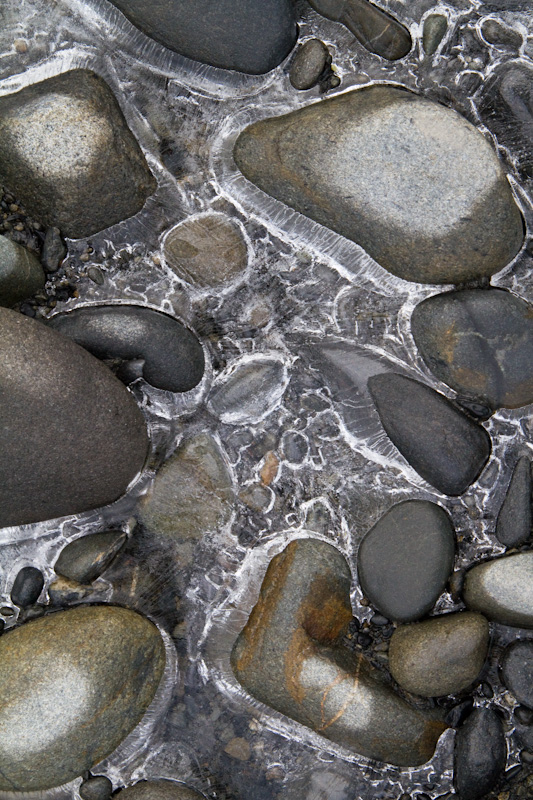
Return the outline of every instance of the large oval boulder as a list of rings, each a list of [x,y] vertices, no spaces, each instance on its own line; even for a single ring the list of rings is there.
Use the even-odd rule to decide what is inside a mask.
[[[0,791],[36,791],[58,786],[74,779],[110,754],[140,721],[155,695],[165,667],[164,643],[155,625],[131,610],[110,606],[84,606],[49,615],[26,624],[4,635],[0,640]]]
[[[399,88],[383,85],[351,91],[282,116],[258,121],[243,131],[235,144],[234,159],[246,178],[277,199],[362,246],[383,267],[403,279],[426,283],[457,283],[488,276],[502,269],[520,250],[524,236],[522,218],[497,155],[486,139],[466,120],[451,109]]]
[[[118,499],[143,467],[148,452],[148,439],[144,419],[132,396],[108,368],[75,343],[36,321],[8,309],[0,308],[0,339],[2,343],[2,358],[0,362],[0,402],[2,410],[2,426],[0,430],[0,527],[25,524],[81,512],[105,505]]]

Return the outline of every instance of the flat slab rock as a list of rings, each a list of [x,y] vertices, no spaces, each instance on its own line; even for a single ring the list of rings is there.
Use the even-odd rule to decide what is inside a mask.
[[[148,437],[144,419],[133,397],[107,367],[73,342],[39,322],[8,309],[0,308],[0,338],[2,342],[2,358],[0,362],[0,399],[3,421],[0,437],[0,527],[26,524],[82,512],[109,504],[119,498],[144,466],[148,450]]]
[[[411,328],[415,342],[425,362],[437,378],[461,394],[484,402],[493,410],[500,408],[517,408],[533,402],[533,306],[510,292],[499,289],[474,289],[440,294],[426,299],[415,308],[411,320]]]
[[[464,600],[468,608],[484,614],[488,619],[506,625],[533,629],[533,552],[529,551],[497,558],[475,566],[467,571],[464,587]]]
[[[27,791],[42,790],[61,785],[77,777],[111,753],[140,721],[156,693],[165,665],[165,653],[163,641],[156,626],[133,611],[113,606],[84,606],[48,615],[2,635],[0,644],[0,791]]]
[[[234,148],[235,162],[246,178],[276,199],[361,245],[382,267],[403,279],[426,283],[457,283],[488,276],[502,269],[520,250],[524,236],[522,218],[497,155],[486,139],[457,112],[407,91],[389,86],[375,86],[347,92],[282,116],[256,122],[241,133]]]
[[[93,72],[83,69],[76,69],[25,88],[14,94],[0,98],[0,178],[21,200],[29,214],[46,226],[57,226],[65,236],[73,238],[87,237],[139,212],[147,199],[155,190],[156,182],[109,86]]]
[[[159,780],[155,781],[142,781],[134,785],[121,790],[116,796],[117,800],[205,800],[204,795],[197,792],[191,789],[184,784],[169,780]]]

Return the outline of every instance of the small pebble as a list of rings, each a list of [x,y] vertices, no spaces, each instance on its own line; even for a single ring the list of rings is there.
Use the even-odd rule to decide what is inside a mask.
[[[15,39],[14,44],[15,49],[17,53],[21,54],[25,54],[28,50],[28,44],[25,40],[21,39]]]
[[[502,659],[501,669],[503,682],[519,703],[533,709],[533,640],[521,640],[513,643],[506,649]]]
[[[231,757],[238,760],[243,761],[249,760],[251,753],[250,745],[245,739],[238,737],[230,740],[224,749],[224,752]]]
[[[39,597],[44,586],[44,579],[40,570],[36,567],[28,566],[20,570],[15,579],[11,592],[11,599],[14,604],[22,608],[35,604]]]
[[[82,783],[79,790],[80,797],[84,800],[108,800],[112,793],[113,789],[112,783],[106,776],[96,776],[90,778]]]
[[[296,54],[292,63],[289,75],[290,82],[293,87],[298,90],[308,90],[314,86],[319,82],[322,75],[331,63],[331,56],[327,47],[321,40],[315,38],[307,41],[301,45]]]
[[[104,275],[101,269],[94,266],[92,266],[87,269],[87,274],[91,281],[92,281],[98,285],[103,285],[105,281]]]
[[[63,241],[59,228],[55,227],[49,227],[46,231],[41,260],[43,266],[47,273],[51,273],[56,272],[59,268],[60,264],[67,254],[67,249]]]

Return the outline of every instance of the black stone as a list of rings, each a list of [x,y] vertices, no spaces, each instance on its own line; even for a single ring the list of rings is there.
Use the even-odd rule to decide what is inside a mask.
[[[476,708],[457,732],[456,737],[454,760],[454,779],[457,794],[460,800],[478,800],[495,788],[503,773],[506,761],[506,743],[501,720],[495,712],[486,708]]]
[[[488,460],[491,450],[490,438],[484,429],[457,409],[446,397],[423,384],[399,374],[383,373],[371,377],[368,381],[368,386],[387,435],[410,464],[425,480],[444,494],[455,496],[461,495],[477,478]]]
[[[125,543],[127,537],[121,530],[112,530],[79,538],[70,543],[62,550],[54,567],[55,573],[82,584],[87,584],[93,581],[107,569]]]
[[[504,47],[517,50],[521,47],[523,40],[521,34],[517,31],[505,25],[493,18],[489,18],[482,23],[481,30],[482,35],[487,43],[500,47]]]
[[[472,698],[468,698],[468,699],[453,707],[447,714],[445,718],[446,723],[455,728],[459,727],[471,713],[473,709],[473,702]]]
[[[61,236],[59,228],[53,227],[49,227],[46,231],[41,258],[41,262],[45,270],[49,273],[56,272],[67,253],[67,249]]]
[[[514,716],[519,724],[528,726],[532,725],[533,721],[533,710],[525,706],[517,706],[514,711]]]
[[[36,567],[28,566],[21,569],[16,576],[11,592],[11,599],[14,604],[22,608],[33,605],[38,599],[44,586],[44,579],[40,570]]]
[[[501,664],[501,671],[504,684],[521,704],[533,710],[533,640],[522,640],[511,644],[504,653]]]
[[[525,542],[530,538],[532,521],[531,503],[532,497],[531,461],[527,456],[523,456],[517,462],[503,503],[498,516],[496,526],[496,536],[501,543],[508,547],[515,547]]]

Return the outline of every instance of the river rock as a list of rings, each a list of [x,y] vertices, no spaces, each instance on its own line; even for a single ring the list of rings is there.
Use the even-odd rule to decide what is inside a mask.
[[[495,533],[499,541],[507,547],[516,547],[526,542],[531,537],[532,513],[531,507],[532,499],[532,489],[531,460],[526,456],[522,456],[518,461],[513,472],[505,498],[498,514]]]
[[[61,235],[59,228],[55,227],[50,227],[46,230],[41,259],[42,264],[47,273],[51,273],[56,272],[67,253],[67,249]]]
[[[110,565],[126,541],[126,534],[119,530],[111,530],[81,537],[68,544],[61,552],[54,566],[54,571],[59,575],[82,584],[89,584],[102,574]]]
[[[37,321],[7,309],[0,308],[0,338],[2,342],[2,358],[0,364],[0,395],[3,423],[0,439],[0,527],[26,524],[94,509],[117,500],[143,467],[148,452],[148,439],[144,419],[132,396],[103,364],[70,340]]]
[[[27,249],[3,236],[0,236],[0,305],[11,306],[35,294],[43,289],[45,284],[45,276],[42,268],[36,256]]]
[[[44,578],[42,572],[36,567],[30,566],[26,566],[17,573],[10,595],[12,602],[21,608],[25,608],[36,603],[41,593],[44,586]]]
[[[383,85],[349,91],[290,113],[254,123],[241,133],[234,148],[235,162],[246,178],[276,199],[361,245],[380,265],[401,278],[424,283],[457,283],[489,276],[503,268],[520,250],[524,236],[523,222],[505,174],[492,146],[472,125],[453,110],[399,88]]]
[[[411,693],[428,697],[456,694],[468,688],[478,677],[487,656],[489,640],[489,626],[487,620],[479,614],[465,612],[439,616],[417,624],[398,627],[391,638],[389,650],[389,668],[393,677],[402,688]]]
[[[472,567],[466,574],[464,590],[464,599],[468,608],[481,613],[491,620],[506,625],[533,629],[533,552],[530,551],[497,558]]]
[[[291,65],[289,76],[290,82],[293,87],[298,90],[307,90],[313,87],[320,81],[321,77],[331,64],[332,58],[326,45],[319,39],[314,38],[306,41],[298,50]]]
[[[105,776],[96,776],[90,778],[82,783],[79,789],[79,793],[82,800],[109,800],[113,791],[113,786],[111,781]]]
[[[140,721],[154,696],[162,676],[165,664],[164,644],[156,626],[133,611],[113,606],[83,606],[48,615],[4,634],[0,642],[0,791],[36,791],[58,786],[75,778],[110,754]]]
[[[156,781],[142,781],[134,785],[121,790],[116,796],[117,800],[205,800],[203,795],[191,789],[184,784],[169,780],[158,780]]]
[[[196,0],[193,7],[188,0],[157,0],[149,4],[142,0],[110,0],[114,5],[135,25],[147,35],[169,48],[191,59],[220,68],[254,74],[263,74],[277,67],[289,53],[296,41],[297,29],[294,14],[290,0],[242,0],[237,4],[232,0]]]
[[[358,576],[362,590],[376,608],[388,619],[404,622],[420,619],[432,608],[444,588],[453,568],[455,549],[454,530],[448,514],[439,506],[428,501],[408,500],[393,506],[362,539],[358,554]]]
[[[383,373],[369,377],[368,386],[383,426],[387,434],[403,456],[422,478],[444,494],[452,496],[461,495],[478,477],[488,460],[491,450],[490,438],[485,429],[461,412],[443,395],[423,384],[399,374]]]
[[[501,669],[504,684],[520,703],[533,710],[533,640],[520,640],[508,646],[502,658]]]
[[[481,26],[481,34],[486,42],[497,47],[509,48],[513,50],[518,50],[521,46],[523,41],[522,36],[519,32],[493,18],[489,18],[484,20]]]
[[[503,773],[506,764],[507,748],[502,723],[499,717],[493,710],[486,708],[476,708],[457,732],[454,757],[454,781],[459,800],[480,800],[495,787]]]
[[[412,314],[411,325],[414,340],[425,362],[437,378],[468,398],[482,401],[494,410],[501,407],[516,408],[533,402],[533,305],[505,290],[497,289],[475,289],[450,292],[429,297],[417,306]]]
[[[197,337],[178,320],[168,315],[150,308],[134,305],[112,305],[80,308],[54,316],[47,322],[51,327],[73,340],[98,358],[131,361],[140,365],[142,377],[156,388],[174,392],[186,392],[195,387],[203,377],[205,362],[203,348]],[[126,380],[133,376],[126,373]]]
[[[0,175],[2,182],[20,198],[28,213],[47,226],[57,226],[67,236],[73,238],[87,237],[139,212],[148,196],[155,191],[156,182],[109,86],[98,76],[89,70],[75,69],[30,86],[14,94],[0,98]]]
[[[446,33],[448,25],[447,17],[441,14],[430,14],[424,21],[422,42],[423,48],[427,55],[434,55]]]
[[[300,539],[293,542],[271,561],[262,585],[259,599],[233,649],[231,663],[237,679],[252,696],[333,741],[367,757],[403,766],[422,764],[432,756],[438,738],[445,727],[436,714],[417,710],[401,699],[361,655],[354,655],[339,645],[352,619],[350,600],[350,571],[344,556],[330,544],[316,539]]]
[[[201,433],[180,444],[175,453],[159,470],[150,491],[141,502],[138,511],[140,521],[151,532],[172,538],[177,541],[198,540],[208,531],[214,531],[229,521],[234,503],[234,492],[231,472],[226,457],[215,440],[208,433]]]
[[[208,399],[208,409],[225,424],[239,425],[256,423],[267,417],[280,403],[289,381],[287,369],[282,360],[274,355],[240,359],[219,376],[215,382]]]

